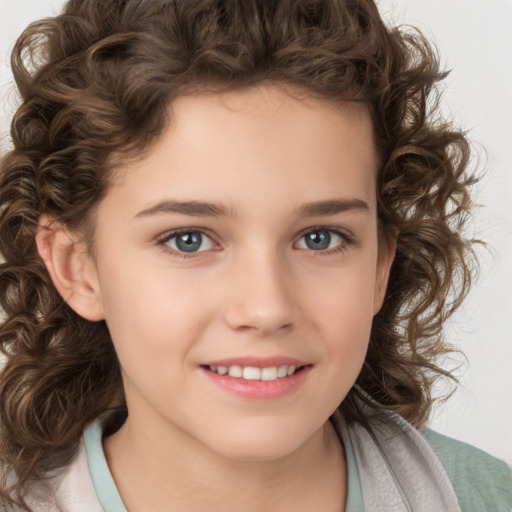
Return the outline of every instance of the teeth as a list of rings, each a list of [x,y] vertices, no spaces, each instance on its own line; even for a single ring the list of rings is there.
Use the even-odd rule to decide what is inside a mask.
[[[269,367],[267,368],[262,368],[261,371],[261,380],[268,381],[276,380],[278,377],[278,371],[277,367]]]
[[[282,366],[280,366],[277,370],[277,377],[279,378],[283,378],[287,376],[288,374],[288,366],[284,365]]]
[[[250,380],[260,380],[261,378],[261,370],[260,368],[252,367],[246,367],[244,368],[243,369],[243,379]]]
[[[239,378],[243,377],[243,368],[240,366],[230,366],[228,369],[228,375],[231,377]]]
[[[297,371],[298,367],[291,365],[282,365],[278,367],[267,367],[263,368],[253,367],[244,367],[236,365],[228,367],[224,366],[215,366],[209,366],[209,370],[220,375],[228,375],[234,378],[241,378],[245,380],[254,380],[271,381],[293,375]]]

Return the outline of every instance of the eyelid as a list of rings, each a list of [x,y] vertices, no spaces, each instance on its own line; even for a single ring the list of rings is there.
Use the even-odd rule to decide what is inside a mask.
[[[161,247],[165,251],[175,256],[182,258],[192,258],[213,249],[207,249],[188,253],[174,249],[168,245],[168,242],[181,234],[190,233],[199,233],[210,240],[214,246],[214,250],[220,248],[220,246],[210,231],[203,228],[195,227],[182,227],[184,228],[179,228],[168,231],[156,238],[157,245]]]
[[[188,233],[198,232],[202,234],[211,238],[211,236],[206,230],[202,228],[192,227],[185,227],[183,228],[178,228],[170,230],[156,237],[157,242],[162,243],[166,242],[172,238],[181,234]]]
[[[309,251],[319,254],[327,254],[336,251],[336,249],[344,249],[346,245],[350,245],[356,243],[356,237],[352,233],[345,229],[331,226],[320,225],[307,228],[300,233],[294,246],[307,235],[319,231],[327,231],[338,236],[342,239],[342,243],[330,249],[328,249],[317,251],[307,248],[303,249]]]
[[[297,238],[298,240],[310,233],[321,231],[327,231],[338,235],[342,237],[347,240],[355,241],[356,237],[352,233],[352,232],[344,228],[326,225],[320,225],[316,226],[308,227],[300,232]]]

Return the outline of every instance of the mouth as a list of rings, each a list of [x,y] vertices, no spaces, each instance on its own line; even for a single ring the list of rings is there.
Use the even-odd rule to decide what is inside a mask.
[[[265,381],[269,382],[290,377],[304,370],[308,365],[304,365],[300,366],[296,365],[284,365],[263,367],[232,365],[228,366],[220,365],[206,365],[202,367],[212,373],[222,376],[251,381]]]
[[[200,365],[200,369],[212,384],[224,391],[247,400],[253,400],[264,401],[283,398],[296,392],[308,381],[308,376],[314,365],[308,362],[286,356],[268,357],[258,357],[246,356],[206,362]]]

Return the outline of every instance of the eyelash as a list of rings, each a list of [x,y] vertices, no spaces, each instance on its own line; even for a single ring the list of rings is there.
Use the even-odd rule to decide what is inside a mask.
[[[315,257],[332,256],[341,254],[347,250],[348,246],[356,244],[356,238],[350,233],[344,230],[327,226],[313,226],[300,234],[299,241],[309,234],[322,231],[326,231],[332,235],[336,235],[340,237],[341,241],[338,245],[330,249],[315,251],[310,248],[308,252],[312,253]]]
[[[299,241],[309,234],[321,231],[325,231],[340,237],[343,241],[334,248],[330,249],[315,251],[309,248],[308,252],[312,253],[316,257],[337,255],[343,253],[347,248],[347,246],[355,244],[356,240],[354,236],[346,231],[326,226],[315,226],[301,233],[298,239]],[[167,233],[157,239],[157,244],[167,253],[175,257],[182,259],[197,258],[201,253],[207,251],[200,251],[188,253],[175,250],[167,245],[169,241],[182,234],[193,233],[199,233],[212,240],[216,244],[211,235],[207,230],[200,228],[193,227],[177,229]]]
[[[198,257],[203,251],[193,252],[189,253],[178,251],[168,246],[168,242],[182,234],[193,233],[199,233],[204,236],[210,239],[217,245],[210,233],[206,230],[201,228],[191,227],[193,228],[182,228],[171,231],[160,237],[157,240],[158,245],[167,253],[175,257],[182,259],[188,259]]]

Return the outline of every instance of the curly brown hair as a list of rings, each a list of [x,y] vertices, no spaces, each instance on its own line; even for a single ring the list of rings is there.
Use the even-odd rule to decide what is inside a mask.
[[[49,215],[72,230],[92,232],[95,208],[107,192],[114,165],[126,157],[139,156],[156,141],[169,122],[168,106],[176,97],[202,90],[227,91],[264,83],[293,85],[310,95],[333,101],[358,101],[367,104],[371,112],[381,164],[378,176],[378,214],[381,238],[397,237],[397,247],[384,306],[374,319],[366,361],[354,387],[339,408],[350,422],[359,417],[353,395],[368,396],[420,427],[427,419],[433,401],[432,387],[437,377],[451,374],[438,366],[440,357],[451,349],[442,336],[443,323],[464,299],[471,281],[473,257],[472,242],[461,235],[471,209],[469,190],[475,179],[468,167],[470,146],[465,135],[440,117],[438,83],[445,77],[434,49],[417,30],[385,27],[372,0],[252,0],[70,0],[61,15],[31,24],[19,38],[12,54],[12,67],[22,102],[12,121],[12,150],[2,158],[0,180],[0,251],[5,261],[0,267],[0,306],[5,313],[0,329],[0,347],[7,361],[0,378],[0,462],[5,468],[0,495],[6,504],[23,506],[24,488],[70,462],[86,424],[113,407],[124,405],[119,365],[106,325],[81,318],[60,298],[36,249],[35,235],[42,215]]]

